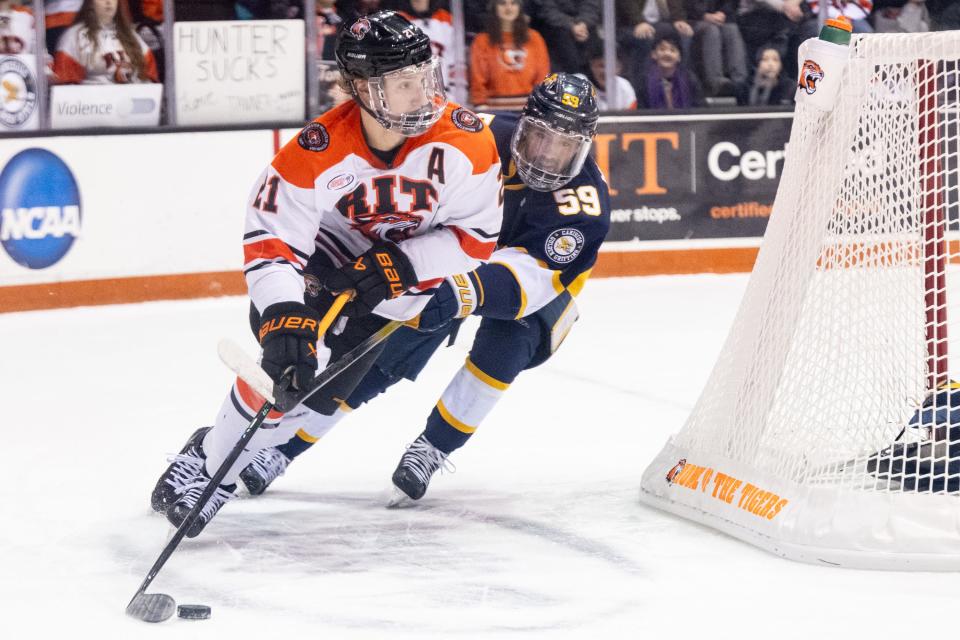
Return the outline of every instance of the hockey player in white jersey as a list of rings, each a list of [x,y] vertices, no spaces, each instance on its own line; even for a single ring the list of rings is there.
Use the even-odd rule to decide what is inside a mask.
[[[505,182],[504,218],[497,249],[489,261],[472,272],[448,278],[422,312],[417,329],[404,327],[393,334],[372,368],[336,413],[313,422],[282,446],[263,449],[239,476],[253,496],[262,493],[294,460],[335,425],[337,421],[403,378],[414,380],[438,347],[456,332],[457,318],[475,314],[482,317],[469,357],[429,414],[425,428],[403,455],[393,475],[396,503],[422,498],[434,473],[445,465],[451,452],[464,446],[519,374],[550,359],[578,317],[574,299],[588,278],[611,222],[608,188],[599,167],[587,154],[599,120],[595,88],[583,77],[562,73],[552,75],[535,87],[522,114],[500,114],[488,121],[500,150]]]
[[[431,298],[427,293],[453,274],[474,269],[493,252],[503,212],[500,161],[493,135],[475,114],[446,100],[439,64],[425,35],[402,16],[386,11],[359,18],[341,32],[335,56],[351,100],[317,118],[279,152],[258,180],[250,196],[244,238],[245,274],[251,301],[251,325],[262,346],[261,367],[281,386],[298,391],[315,375],[319,361],[333,361],[392,320],[415,318]],[[158,481],[151,499],[153,508],[179,527],[264,400],[239,378],[230,390],[212,428],[197,430]],[[295,432],[336,411],[378,356],[376,348],[299,406],[282,415],[271,413],[187,533],[195,537],[233,494],[238,475],[260,449],[287,442]],[[335,329],[323,337],[321,349],[316,330],[338,291],[355,291]]]

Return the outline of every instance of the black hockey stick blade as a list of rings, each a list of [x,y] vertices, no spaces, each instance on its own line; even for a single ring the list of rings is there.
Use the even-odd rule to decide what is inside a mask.
[[[169,619],[175,613],[176,603],[171,596],[160,593],[137,593],[126,608],[126,614],[130,616],[146,622],[157,623]]]
[[[281,405],[281,397],[277,397],[277,402],[266,401],[255,416],[213,476],[193,507],[167,543],[126,608],[127,614],[147,622],[160,622],[171,617],[176,607],[174,599],[164,594],[146,594],[146,590],[178,546],[213,493],[273,408],[285,412],[293,408],[329,382],[393,333],[402,323],[398,321],[392,321],[352,349],[314,378],[305,389],[297,393],[282,390],[288,385],[277,385],[275,396],[282,396],[286,404]]]
[[[149,571],[128,605],[126,613],[148,622],[158,622],[169,618],[175,608],[175,601],[169,596],[162,594],[145,594],[146,590],[178,546],[192,526],[209,499],[275,405],[266,401],[210,480],[198,498],[196,503],[176,530]],[[137,615],[140,611],[157,619],[152,619]],[[150,598],[159,598],[158,603],[153,607]],[[142,597],[148,599],[142,606],[137,604]],[[158,604],[164,602],[165,597],[168,605]],[[167,617],[157,617],[165,613]]]

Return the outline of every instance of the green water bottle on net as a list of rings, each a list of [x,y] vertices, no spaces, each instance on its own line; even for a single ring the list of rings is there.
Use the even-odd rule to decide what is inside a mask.
[[[821,30],[818,38],[810,38],[800,45],[798,52],[798,86],[795,98],[797,103],[811,106],[824,111],[832,110],[839,94],[841,78],[849,56],[849,45],[852,33],[852,23],[846,18],[841,16],[826,21]]]

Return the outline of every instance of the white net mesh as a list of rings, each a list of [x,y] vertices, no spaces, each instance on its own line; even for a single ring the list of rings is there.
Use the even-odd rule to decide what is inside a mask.
[[[843,491],[956,494],[960,489],[960,443],[952,445],[947,392],[935,397],[931,391],[949,380],[947,338],[949,320],[960,317],[960,291],[956,290],[960,256],[955,236],[958,201],[957,124],[960,104],[960,38],[955,33],[854,36],[837,106],[829,114],[798,104],[782,179],[767,232],[740,310],[706,387],[687,422],[672,444],[679,451],[716,456],[795,486],[834,487]],[[947,418],[910,423],[926,401],[946,410]]]

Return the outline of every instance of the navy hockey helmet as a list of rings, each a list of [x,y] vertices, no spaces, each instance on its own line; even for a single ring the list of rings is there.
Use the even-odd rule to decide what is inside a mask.
[[[409,136],[422,134],[439,119],[446,105],[440,61],[433,53],[429,37],[403,16],[392,11],[380,11],[357,19],[341,29],[335,54],[339,69],[356,101],[384,127]],[[358,87],[357,80],[366,80],[366,87]]]
[[[589,153],[592,139],[596,132],[599,116],[599,112],[595,88],[590,81],[578,75],[555,72],[536,86],[529,97],[511,141],[511,152],[521,179],[531,188],[541,191],[552,191],[565,185],[579,173]]]

